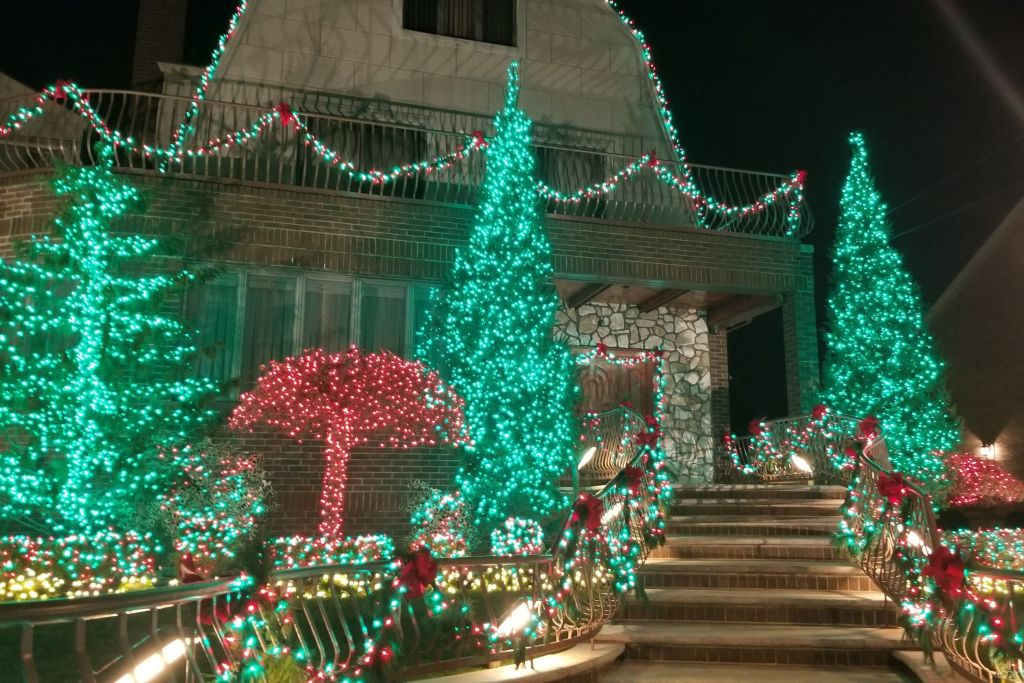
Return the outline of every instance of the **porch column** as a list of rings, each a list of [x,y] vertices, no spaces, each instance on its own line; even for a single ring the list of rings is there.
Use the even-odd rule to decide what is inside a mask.
[[[727,474],[722,466],[726,456],[721,438],[730,428],[729,375],[728,348],[728,331],[723,328],[709,330],[710,395],[712,449],[714,453],[714,481],[718,482],[725,481]]]
[[[817,338],[817,328],[813,289],[809,287],[785,295],[783,305],[783,319],[786,365],[788,413],[794,415],[809,411],[820,386],[820,371]]]

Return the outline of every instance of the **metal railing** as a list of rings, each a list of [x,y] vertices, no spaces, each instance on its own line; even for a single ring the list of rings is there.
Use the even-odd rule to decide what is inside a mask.
[[[992,618],[1000,620],[1015,636],[1024,624],[1024,571],[1006,571],[969,559],[965,563],[964,593],[959,599],[938,589],[938,595],[924,596],[919,577],[934,553],[943,543],[930,495],[911,481],[903,481],[904,498],[895,506],[879,479],[896,477],[883,436],[872,439],[848,455],[847,447],[856,443],[857,419],[831,415],[824,421],[805,416],[764,423],[762,436],[735,439],[721,466],[738,473],[741,481],[765,482],[809,478],[808,469],[794,465],[794,455],[812,468],[815,481],[826,483],[849,482],[839,534],[850,548],[854,561],[903,612],[907,626],[918,634],[921,644],[941,651],[952,667],[969,680],[988,683],[1003,681],[1024,683],[1024,653],[1014,637],[993,637]],[[989,619],[963,601],[968,595],[980,600]],[[935,605],[938,615],[926,614],[930,603]],[[806,429],[810,424],[821,424],[821,428]]]
[[[823,419],[815,419],[811,414],[764,422],[761,436],[751,435],[728,439],[723,448],[717,449],[715,471],[728,482],[749,483],[784,481],[805,481],[811,479],[820,484],[845,484],[849,481],[852,464],[846,455],[846,450],[855,443],[854,435],[857,422],[854,418],[830,414]]]
[[[854,477],[844,509],[844,524],[857,536],[866,539],[855,561],[879,586],[887,596],[908,610],[915,610],[921,599],[913,574],[928,564],[929,557],[943,542],[936,522],[932,498],[912,481],[904,484],[907,496],[899,515],[888,514],[885,496],[879,491],[879,477],[893,475],[884,436],[869,443],[858,456]],[[942,607],[935,626],[924,633],[957,672],[970,680],[988,683],[1024,681],[1024,658],[1014,638],[993,637],[992,622],[984,620],[976,608],[964,608],[967,596],[983,597],[988,614],[997,615],[1015,634],[1022,623],[1021,602],[1018,598],[1024,591],[1024,572],[998,569],[970,559],[965,562],[963,596],[957,598],[939,589],[937,602]]]
[[[246,143],[206,156],[187,156],[169,164],[165,172],[180,177],[280,185],[466,205],[475,204],[484,169],[483,155],[472,154],[441,171],[403,176],[392,182],[377,185],[326,163],[290,128],[274,124]],[[399,163],[437,158],[456,151],[475,130],[490,132],[490,120],[479,115],[347,97],[330,97],[309,93],[291,103],[313,134],[359,170],[387,170]],[[646,169],[611,191],[574,202],[548,201],[547,209],[552,214],[631,223],[644,223],[762,235],[800,237],[810,232],[813,223],[807,202],[777,201],[755,212],[734,216],[698,210],[692,198],[663,182]],[[602,182],[656,146],[653,141],[571,128],[537,125],[535,139],[538,151],[538,177],[556,190],[568,192]],[[46,112],[0,141],[0,173],[49,168],[56,159],[71,163],[93,164],[97,135],[83,118],[64,106],[48,101],[41,105]],[[93,89],[84,98],[108,126],[139,143],[157,147],[169,144],[191,101],[187,96]],[[700,190],[727,205],[745,205],[760,199],[787,182],[788,176],[690,164],[689,169]],[[194,120],[195,131],[184,144],[186,149],[249,127],[268,107],[208,100]],[[159,161],[120,151],[116,166],[134,172],[156,172]],[[35,95],[0,100],[0,122],[20,108],[37,106]],[[686,175],[680,165],[664,162],[663,167],[679,178]]]
[[[583,432],[584,438],[583,445],[586,449],[595,448],[594,453],[587,463],[579,470],[580,479],[587,481],[601,480],[605,482],[614,477],[636,457],[638,446],[636,440],[630,437],[645,428],[645,421],[637,412],[624,408],[617,408],[598,414],[589,415],[585,418]]]
[[[528,658],[565,649],[595,635],[616,612],[624,591],[615,588],[615,560],[628,550],[640,566],[646,559],[659,518],[650,505],[649,491],[658,488],[657,472],[634,450],[632,457],[608,456],[622,464],[622,469],[597,495],[603,504],[602,531],[612,544],[588,546],[586,552],[575,552],[587,539],[570,542],[579,523],[568,513],[546,554],[521,557],[474,557],[437,560],[438,574],[448,608],[442,615],[430,613],[425,605],[392,604],[389,592],[397,578],[395,563],[379,562],[357,565],[332,565],[273,572],[265,586],[275,594],[275,606],[253,599],[252,581],[246,588],[239,578],[84,599],[0,604],[0,642],[20,641],[15,660],[8,652],[10,671],[20,666],[27,682],[55,680],[115,681],[156,656],[161,680],[206,681],[242,666],[242,646],[274,655],[285,642],[309,671],[345,672],[361,666],[367,656],[367,642],[380,624],[392,620],[391,638],[397,662],[368,680],[403,680],[431,673],[511,658],[521,651]],[[59,646],[52,628],[73,628],[70,650],[75,660],[63,656],[62,679],[36,666]],[[538,625],[535,637],[525,643],[512,633],[487,639],[525,607]],[[258,609],[262,625],[245,640],[225,623],[241,604]],[[608,441],[631,441],[633,427],[644,422],[625,408],[616,423],[629,434],[617,434]],[[473,631],[481,622],[494,628],[489,632]]]

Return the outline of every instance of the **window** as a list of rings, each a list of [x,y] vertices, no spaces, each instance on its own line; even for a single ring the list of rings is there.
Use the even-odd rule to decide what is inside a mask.
[[[515,27],[516,11],[515,0],[404,0],[403,25],[406,29],[483,42],[506,45],[515,45],[516,35]]]
[[[416,332],[425,319],[429,288],[402,283],[367,281],[325,273],[303,273],[285,269],[239,268],[222,273],[190,294],[188,304],[189,317],[199,331],[198,346],[204,350],[195,364],[196,374],[223,383],[238,376],[243,391],[260,375],[259,367],[269,361],[299,354],[306,349],[321,348],[329,352],[337,352],[356,342],[367,353],[386,349],[406,357],[412,357]]]

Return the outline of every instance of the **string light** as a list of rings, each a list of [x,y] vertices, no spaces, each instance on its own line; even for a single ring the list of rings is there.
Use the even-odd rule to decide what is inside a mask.
[[[320,535],[330,538],[341,538],[344,519],[344,500],[349,454],[354,447],[373,442],[384,448],[410,448],[458,441],[463,431],[462,400],[446,387],[435,372],[426,370],[422,364],[405,360],[388,351],[366,355],[354,346],[346,351],[332,355],[316,348],[299,357],[270,362],[261,368],[262,373],[254,389],[242,395],[229,420],[231,429],[249,429],[261,423],[278,428],[294,439],[311,438],[325,441],[325,470],[320,500]]]
[[[530,519],[510,517],[505,522],[502,528],[492,530],[490,540],[492,554],[499,556],[521,556],[536,555],[542,553],[544,549],[544,535],[542,527],[537,521]]]
[[[833,283],[828,302],[829,324],[826,334],[825,401],[839,413],[850,415],[879,415],[886,434],[886,442],[894,467],[922,483],[939,500],[950,485],[941,453],[952,449],[959,440],[957,425],[950,413],[942,377],[944,365],[936,353],[934,343],[925,323],[920,296],[897,251],[891,246],[887,210],[871,178],[863,135],[852,134],[853,158],[841,199],[842,212],[835,243]]]
[[[99,166],[84,168],[69,167],[53,182],[57,196],[70,199],[55,223],[53,236],[35,236],[19,249],[19,258],[0,263],[0,430],[6,446],[0,453],[0,517],[40,525],[57,533],[86,533],[129,526],[138,497],[164,491],[167,470],[158,466],[147,444],[158,434],[164,447],[187,443],[190,434],[214,415],[201,405],[217,389],[211,380],[184,377],[197,351],[194,334],[181,320],[160,311],[160,302],[195,277],[188,272],[143,276],[130,275],[156,256],[160,242],[140,236],[114,236],[109,224],[140,204],[139,192],[113,175],[112,149],[102,147]]]
[[[994,505],[1024,502],[1024,482],[1022,482],[993,461],[980,458],[970,453],[958,452],[949,455],[946,460],[952,479],[952,485],[949,496],[949,506],[968,506],[983,503]]]
[[[536,195],[530,119],[518,108],[519,80],[518,64],[509,66],[505,106],[495,119],[495,134],[487,150],[487,167],[480,204],[467,247],[457,249],[446,296],[437,296],[418,354],[443,370],[453,387],[466,399],[466,422],[474,442],[467,452],[470,462],[456,475],[460,490],[473,511],[476,524],[491,529],[520,512],[543,518],[563,507],[564,497],[557,488],[557,479],[575,465],[574,442],[572,360],[568,347],[551,339],[559,298],[552,285],[551,247],[545,237]]]

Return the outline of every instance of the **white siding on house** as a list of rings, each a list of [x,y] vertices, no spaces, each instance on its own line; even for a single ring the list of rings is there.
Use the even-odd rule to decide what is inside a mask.
[[[242,100],[266,106],[296,90],[330,92],[490,115],[499,108],[503,95],[506,66],[513,58],[522,64],[523,86],[521,102],[535,121],[645,137],[661,143],[664,139],[638,45],[604,0],[518,0],[517,46],[511,47],[409,31],[402,28],[402,0],[255,0],[222,64],[219,81],[211,94],[215,99]],[[230,82],[249,84],[244,89]]]

